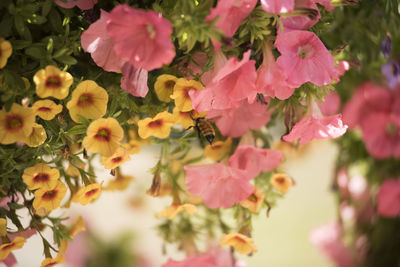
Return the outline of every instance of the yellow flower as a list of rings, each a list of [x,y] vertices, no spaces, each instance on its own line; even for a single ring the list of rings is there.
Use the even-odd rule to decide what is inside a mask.
[[[10,144],[19,141],[24,142],[26,138],[31,134],[33,130],[33,126],[35,118],[34,112],[30,108],[24,107],[18,104],[14,103],[11,108],[7,113],[4,106],[0,111],[0,144]]]
[[[129,154],[136,154],[140,152],[141,144],[141,142],[137,140],[132,140],[134,139],[130,140],[128,141],[130,142],[123,144],[122,143],[122,147],[126,149]]]
[[[176,106],[173,110],[173,117],[175,124],[179,124],[183,126],[186,129],[195,125],[194,121],[191,116],[191,111],[187,112],[180,111]]]
[[[69,226],[67,232],[72,239],[76,234],[77,234],[82,231],[85,231],[86,229],[83,219],[81,216],[78,216],[78,217],[73,224]],[[62,239],[60,243],[59,249],[59,253],[60,255],[64,255],[66,253],[68,246],[68,242],[70,241],[66,239]]]
[[[58,264],[65,263],[66,260],[64,256],[60,254],[59,254],[55,257],[57,258],[45,258],[42,262],[40,267],[52,267]]]
[[[224,141],[217,141],[215,142],[211,145],[206,146],[206,147],[204,151],[204,156],[212,159],[215,161],[219,161],[229,154],[230,150],[231,150],[232,140],[231,138],[228,138]]]
[[[50,65],[43,69],[40,70],[34,75],[33,80],[36,85],[36,93],[39,97],[44,98],[49,97],[53,97],[57,99],[63,99],[67,97],[69,93],[69,89],[73,82],[73,76],[67,72],[63,72],[56,67]]]
[[[0,236],[6,236],[7,232],[7,220],[3,218],[0,218]]]
[[[201,83],[193,80],[187,80],[184,78],[179,78],[176,82],[173,93],[170,97],[175,100],[175,106],[181,111],[185,112],[189,111],[193,109],[191,105],[191,99],[188,93],[191,90],[199,90],[203,89],[203,87]]]
[[[80,188],[73,197],[72,200],[73,202],[77,202],[83,205],[87,205],[88,203],[92,202],[98,198],[100,196],[101,192],[102,182],[101,184],[97,183],[91,184],[87,186]]]
[[[128,153],[124,148],[120,147],[119,147],[113,155],[109,157],[102,156],[100,160],[101,164],[103,165],[105,169],[113,169],[119,166],[123,163],[131,159]]]
[[[82,144],[85,149],[89,152],[95,153],[99,153],[104,156],[109,156],[113,155],[120,146],[120,142],[123,137],[123,130],[116,119],[112,118],[101,118],[92,122],[87,129],[86,136],[83,140]]]
[[[18,236],[12,242],[8,243],[6,243],[0,246],[0,260],[4,260],[8,256],[11,251],[19,249],[23,247],[26,241],[26,239],[22,237]]]
[[[122,174],[115,176],[115,179],[109,181],[107,185],[104,189],[105,190],[115,191],[116,190],[121,191],[125,190],[129,186],[131,182],[135,180],[135,178],[131,176],[125,175],[120,175]]]
[[[42,208],[46,210],[46,211],[50,211],[56,209],[60,204],[66,193],[67,189],[65,185],[60,181],[56,181],[58,182],[52,187],[44,187],[37,190],[34,194],[35,197],[33,202],[33,206],[35,210],[38,210]]]
[[[160,218],[164,216],[171,220],[172,219],[178,214],[183,211],[185,211],[191,215],[192,214],[196,211],[196,206],[195,206],[191,204],[185,204],[181,205],[177,204],[172,204],[172,205],[165,209],[159,213],[158,213],[157,217]]]
[[[34,123],[32,131],[30,135],[26,137],[27,138],[23,141],[30,147],[36,147],[44,143],[47,138],[47,135],[45,130],[41,124]]]
[[[12,52],[12,47],[10,42],[1,38],[0,39],[0,69],[5,67],[5,66],[7,63],[9,57],[11,56]]]
[[[166,111],[159,113],[153,118],[147,118],[139,121],[138,124],[138,133],[140,137],[144,139],[149,137],[152,136],[159,138],[165,138],[169,136],[171,127],[172,127],[174,123],[172,114],[171,114]]]
[[[85,163],[82,161],[77,161],[76,163],[70,162],[70,163],[66,171],[66,174],[70,176],[79,176],[80,174],[78,168],[82,170],[84,170],[85,166]],[[75,167],[74,165],[75,163]]]
[[[106,112],[107,108],[108,96],[106,90],[99,86],[98,86],[96,82],[89,80],[87,80],[80,83],[77,87],[72,93],[72,97],[70,101],[66,105],[69,111],[71,117],[74,122],[80,123],[81,121],[78,116],[79,115],[84,117],[88,119],[97,119],[103,117]]]
[[[22,177],[29,190],[32,190],[44,187],[53,188],[57,183],[60,176],[58,169],[54,168],[42,163],[39,163],[34,166],[25,169]]]
[[[243,254],[248,254],[253,252],[257,252],[257,248],[253,243],[253,239],[249,238],[249,237],[239,233],[230,233],[232,234],[223,235],[220,240],[220,245],[223,246],[232,246],[238,253]]]
[[[240,204],[241,206],[246,208],[253,212],[258,212],[259,209],[264,199],[264,195],[260,192],[258,188],[254,187],[254,192],[246,199],[240,202]]]
[[[32,106],[32,108],[35,114],[44,120],[52,120],[55,116],[61,112],[63,107],[50,100],[40,100],[35,102]]]
[[[174,87],[176,82],[178,78],[172,75],[164,74],[159,76],[158,76],[156,81],[154,85],[155,91],[157,95],[160,100],[167,103],[171,101],[170,97],[173,92]]]
[[[294,181],[289,175],[282,173],[276,173],[278,174],[273,174],[270,181],[273,187],[278,191],[283,194],[286,194],[289,190],[289,188],[295,185]]]

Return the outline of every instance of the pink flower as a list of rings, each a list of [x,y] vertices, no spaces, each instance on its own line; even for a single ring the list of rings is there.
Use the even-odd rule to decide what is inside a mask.
[[[107,71],[115,72],[120,71],[123,64],[123,62],[113,49],[114,44],[111,38],[107,33],[106,26],[107,21],[109,18],[109,13],[101,9],[101,15],[99,20],[94,23],[90,25],[88,29],[82,33],[81,38],[81,42],[83,49],[91,54],[91,56],[97,65]]]
[[[219,17],[218,22],[214,25],[219,29],[220,29],[224,32],[226,37],[232,37],[242,22],[251,12],[257,3],[257,0],[219,0],[216,7],[211,9],[210,14],[204,19],[207,21],[212,21]]]
[[[379,189],[377,196],[378,208],[378,212],[381,216],[388,217],[397,217],[400,213],[400,179],[389,179],[384,181],[384,182]]]
[[[19,236],[25,238],[26,240],[38,232],[34,229],[31,228],[27,230],[26,231],[7,235],[10,240],[12,240]],[[3,262],[7,267],[11,267],[17,264],[17,261],[13,253],[11,252],[5,259],[0,261],[1,262]],[[0,245],[3,243],[0,239]]]
[[[338,72],[335,66],[335,60],[317,36],[311,32],[298,30],[279,32],[275,45],[281,54],[277,61],[278,66],[284,71],[288,78],[288,82],[292,83],[297,87],[304,83],[309,82],[313,83],[319,86],[330,84],[333,79],[338,79]]]
[[[246,176],[251,178],[255,178],[262,171],[266,172],[274,169],[279,166],[283,159],[283,155],[281,151],[277,150],[256,148],[256,147],[248,145],[240,145],[236,150],[234,154],[230,157],[229,162],[230,167],[242,170],[246,172]]]
[[[326,97],[325,95],[324,100],[326,101],[318,103],[318,105],[323,115],[331,115],[337,113],[340,107],[340,98],[338,94],[334,91],[330,91],[330,92]]]
[[[201,195],[203,201],[206,206],[212,209],[221,208],[219,207],[230,208],[235,204],[247,198],[253,191],[253,185],[249,181],[250,178],[246,176],[246,172],[235,168],[231,168],[221,163],[216,163],[209,165],[185,166],[184,168],[186,172],[186,185],[190,193],[194,195]]]
[[[255,99],[257,92],[255,85],[256,77],[255,64],[255,60],[249,60],[251,51],[250,50],[243,54],[242,60],[240,61],[235,57],[228,60],[224,66],[219,70],[213,78],[211,83],[207,85],[205,89],[201,90],[193,90],[189,92],[192,102],[192,107],[200,112],[214,110],[222,110],[240,106],[240,100],[247,99],[249,103],[252,103]]]
[[[294,0],[261,0],[261,5],[264,10],[269,13],[275,14],[286,13],[290,13],[293,11],[294,7]]]
[[[194,75],[200,75],[202,83],[206,85],[210,83],[212,79],[212,71],[210,70],[206,72],[203,73],[203,69],[207,61],[207,54],[203,52],[195,52],[193,56],[190,60],[184,61],[179,63],[179,72],[180,70],[184,74],[186,79],[194,79]]]
[[[282,100],[289,98],[293,94],[295,87],[287,83],[287,77],[280,67],[276,64],[275,59],[272,53],[271,47],[267,43],[263,50],[263,61],[257,71],[257,75],[256,86],[258,92],[266,94],[271,97],[276,97]]]
[[[145,97],[148,91],[148,87],[147,82],[148,78],[148,74],[147,70],[140,68],[136,68],[132,66],[129,62],[126,62],[122,68],[122,73],[123,75],[121,79],[121,88],[128,92],[129,93],[134,96],[141,97]]]
[[[97,4],[98,0],[67,0],[64,2],[60,0],[55,0],[54,2],[58,5],[64,8],[72,8],[76,6],[82,10],[87,10],[92,9],[95,4]]]
[[[281,20],[285,28],[285,29],[289,29],[302,30],[309,29],[317,23],[321,16],[318,8],[314,1],[315,0],[295,0],[295,12],[299,15],[286,18],[282,18]]]
[[[173,59],[175,55],[175,49],[170,39],[172,28],[170,22],[162,17],[161,14],[151,11],[145,11],[132,8],[124,4],[116,7],[111,11],[110,16],[107,22],[107,31],[114,42],[114,50],[120,58],[131,63],[134,67],[145,69],[149,71],[160,67],[164,64],[169,64]]]
[[[218,128],[224,136],[237,137],[241,136],[251,129],[256,130],[266,125],[270,118],[270,113],[267,112],[267,106],[258,102],[254,102],[253,104],[249,104],[246,100],[243,100],[238,108],[233,108],[225,110],[213,110],[208,112],[207,118],[215,120]]]

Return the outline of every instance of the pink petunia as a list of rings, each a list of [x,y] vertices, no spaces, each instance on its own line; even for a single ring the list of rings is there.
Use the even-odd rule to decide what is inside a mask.
[[[123,64],[123,62],[113,49],[114,44],[111,38],[108,34],[106,29],[107,21],[110,15],[107,11],[101,10],[101,15],[99,20],[90,25],[88,29],[82,33],[81,37],[81,41],[82,47],[85,51],[91,54],[91,56],[97,65],[107,71],[115,72],[120,71]]]
[[[120,58],[131,63],[134,67],[145,69],[149,71],[158,68],[162,67],[162,65],[171,63],[175,55],[175,48],[170,39],[172,31],[171,23],[165,19],[160,14],[153,11],[145,11],[132,8],[124,4],[115,7],[111,12],[107,24],[107,31],[114,42],[114,50]]]
[[[257,75],[256,86],[258,92],[266,94],[271,97],[276,97],[282,100],[289,98],[293,94],[295,87],[287,83],[287,77],[280,67],[276,64],[274,56],[273,56],[271,47],[267,43],[263,49],[263,61],[257,71]]]
[[[378,211],[379,215],[386,217],[396,217],[400,215],[400,179],[389,179],[384,181],[382,185],[380,186],[379,191],[377,195]]]
[[[215,121],[218,128],[224,136],[237,137],[241,136],[249,130],[257,130],[266,125],[270,118],[270,113],[267,112],[267,106],[258,102],[253,102],[255,103],[251,104],[244,100],[239,103],[242,104],[238,107],[225,110],[213,110],[208,112],[207,117],[208,119],[212,119]]]
[[[340,107],[340,98],[338,94],[334,91],[330,91],[328,95],[324,97],[324,102],[317,103],[323,115],[331,115],[337,113]]]
[[[331,83],[333,79],[338,80],[338,72],[335,66],[335,60],[318,37],[312,32],[297,30],[279,32],[275,45],[281,54],[277,61],[278,66],[284,71],[288,78],[288,82],[289,82],[297,87],[307,82],[313,83],[319,86],[323,86]]]
[[[286,18],[282,18],[281,21],[285,28],[285,30],[289,29],[296,30],[305,30],[310,28],[317,23],[321,16],[318,8],[314,0],[295,0],[295,14],[299,14],[297,16],[293,16]]]
[[[63,2],[64,1],[58,0],[54,0],[55,3],[60,6],[67,9],[72,8],[76,6],[82,10],[87,10],[92,9],[95,4],[97,4],[98,0],[67,0]]]
[[[243,54],[242,60],[240,61],[235,57],[228,60],[224,66],[219,70],[213,78],[210,84],[208,84],[204,90],[193,90],[189,92],[192,102],[192,107],[196,110],[200,112],[214,110],[222,110],[240,106],[240,101],[246,99],[251,103],[255,100],[257,93],[255,84],[257,76],[255,68],[255,61],[250,59],[250,55],[251,51],[250,50]]]
[[[261,5],[264,10],[269,13],[276,14],[286,13],[290,13],[292,12],[294,8],[295,2],[294,0],[261,0]]]
[[[121,88],[128,92],[129,93],[134,96],[141,97],[145,97],[149,89],[148,88],[147,82],[148,78],[148,71],[144,69],[140,68],[136,68],[132,66],[129,62],[126,62],[122,68],[122,73],[123,75],[121,79]]]
[[[259,175],[260,172],[264,171],[264,172],[272,170],[279,166],[283,159],[283,155],[281,151],[277,150],[256,148],[256,147],[248,145],[241,145],[236,149],[234,154],[230,157],[229,162],[229,167],[236,168],[242,170],[246,172],[247,177],[254,178]]]
[[[235,204],[245,199],[253,192],[254,186],[250,183],[245,171],[234,168],[231,168],[221,163],[217,163],[208,165],[186,166],[184,168],[186,172],[186,184],[188,191],[194,195],[200,195],[205,205],[211,209],[222,208],[230,208]]]

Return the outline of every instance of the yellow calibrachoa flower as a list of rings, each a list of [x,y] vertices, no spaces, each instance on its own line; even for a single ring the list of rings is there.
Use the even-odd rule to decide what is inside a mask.
[[[259,209],[264,199],[264,195],[262,193],[259,189],[255,187],[253,193],[246,199],[240,202],[240,204],[241,206],[246,208],[253,212],[258,212]]]
[[[211,145],[206,146],[206,147],[204,151],[204,156],[212,159],[215,161],[219,161],[229,154],[232,144],[232,138],[228,138],[224,141],[217,141],[215,142]]]
[[[69,93],[69,89],[73,82],[73,76],[67,72],[63,72],[56,67],[50,65],[43,69],[40,70],[34,75],[33,80],[36,85],[36,93],[39,97],[44,98],[49,97],[53,97],[57,99],[63,99],[67,97]]]
[[[22,237],[18,236],[11,242],[10,243],[6,243],[0,246],[0,260],[4,260],[8,256],[11,251],[19,249],[23,247],[26,241],[26,239]]]
[[[42,163],[39,163],[34,166],[25,169],[22,177],[29,190],[32,190],[44,187],[53,188],[57,183],[60,176],[58,169],[54,168]]]
[[[194,119],[193,115],[191,118],[191,111],[187,112],[180,111],[176,106],[173,110],[173,117],[175,124],[179,124],[183,126],[186,129],[195,125]]]
[[[7,220],[4,218],[0,218],[0,236],[6,236],[7,232]]]
[[[72,200],[73,202],[77,202],[83,205],[87,205],[88,203],[92,202],[97,199],[100,195],[103,181],[101,184],[97,183],[91,184],[87,186],[80,188],[73,197]]]
[[[47,138],[47,135],[45,130],[41,124],[34,123],[32,131],[30,135],[26,137],[27,138],[23,141],[30,147],[36,147],[44,143]]]
[[[119,166],[123,163],[131,159],[125,148],[119,147],[113,155],[109,157],[102,156],[100,160],[101,164],[103,165],[105,169],[113,169]]]
[[[171,127],[173,126],[174,122],[172,114],[171,114],[166,111],[159,113],[153,118],[146,118],[138,122],[138,133],[140,137],[144,139],[149,137],[152,136],[159,138],[165,138],[169,136]]]
[[[195,206],[191,204],[182,204],[184,205],[176,204],[172,204],[172,205],[168,207],[159,213],[158,213],[157,217],[160,218],[164,216],[171,220],[172,219],[178,214],[183,211],[185,211],[191,215],[192,214],[196,211],[196,206]]]
[[[85,163],[82,161],[78,161],[75,163],[74,161],[74,164],[71,163],[73,162],[70,162],[68,167],[66,171],[66,174],[70,176],[79,176],[80,174],[78,168],[82,170],[84,170],[85,166]],[[75,167],[74,165],[75,164]]]
[[[194,80],[187,80],[184,78],[179,78],[176,82],[173,93],[170,97],[175,100],[175,106],[181,111],[185,112],[189,111],[193,109],[191,105],[191,99],[188,93],[191,90],[199,90],[203,89],[203,87],[201,83]]]
[[[87,129],[86,136],[83,140],[82,144],[85,149],[89,152],[94,153],[99,153],[104,156],[109,156],[113,155],[120,146],[120,142],[123,137],[123,130],[116,119],[112,118],[101,118],[92,122]]]
[[[273,174],[270,181],[273,187],[278,191],[283,194],[285,194],[289,191],[290,187],[294,186],[295,184],[292,178],[288,175],[284,173],[275,173],[277,174]]]
[[[122,143],[122,147],[126,149],[129,154],[136,154],[140,152],[141,146],[141,142],[137,140],[132,140],[134,139],[130,140],[128,141],[130,142],[123,144]]]
[[[232,246],[238,253],[243,254],[248,254],[253,252],[257,252],[257,248],[254,244],[252,239],[247,236],[244,235],[239,233],[231,233],[229,234],[223,235],[220,240],[220,245],[223,246]]]
[[[160,100],[167,103],[171,101],[170,97],[173,92],[174,87],[176,82],[178,78],[172,75],[164,74],[159,76],[158,76],[156,81],[154,85],[155,91],[157,95]]]
[[[67,231],[68,235],[72,238],[74,238],[75,235],[82,231],[85,231],[86,229],[84,221],[82,217],[80,216],[78,216],[78,217],[73,224],[68,227],[69,228]],[[66,239],[62,239],[60,243],[59,250],[59,255],[63,255],[66,253],[68,246],[68,242],[70,241]]]
[[[91,80],[87,80],[80,83],[77,87],[72,93],[72,97],[70,101],[66,105],[69,111],[70,116],[74,122],[80,123],[81,121],[78,116],[78,114],[88,119],[97,119],[102,117],[106,113],[108,100],[108,95],[105,89],[101,87],[95,82]]]
[[[116,190],[121,191],[125,190],[129,186],[131,182],[135,180],[136,179],[132,176],[126,175],[122,175],[120,174],[116,176],[115,179],[109,181],[107,185],[104,189],[105,190],[115,191]]]
[[[56,209],[60,204],[66,193],[67,189],[67,188],[61,181],[57,181],[57,183],[52,187],[43,187],[35,191],[34,195],[35,197],[33,202],[33,206],[35,210],[38,210],[42,208],[46,210],[46,211],[50,211]]]
[[[57,258],[45,258],[42,262],[40,267],[52,267],[58,264],[65,263],[66,261],[66,260],[64,256],[60,254],[59,254],[55,257]]]
[[[0,144],[10,144],[19,141],[24,142],[27,137],[32,133],[35,117],[33,110],[30,108],[24,107],[18,104],[14,103],[9,111],[7,112],[4,106],[0,111]]]
[[[9,57],[11,56],[12,52],[12,47],[10,42],[2,38],[0,38],[0,69],[5,67],[5,66],[7,63]]]
[[[40,100],[35,102],[32,106],[32,108],[35,114],[44,120],[51,120],[58,114],[62,111],[63,107],[50,100]]]

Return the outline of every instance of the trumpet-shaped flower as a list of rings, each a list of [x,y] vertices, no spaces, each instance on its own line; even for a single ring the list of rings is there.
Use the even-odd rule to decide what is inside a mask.
[[[388,179],[383,182],[379,189],[377,196],[378,207],[378,211],[379,215],[386,217],[396,217],[400,215],[400,179]]]
[[[173,219],[176,215],[183,211],[185,211],[189,214],[191,215],[191,214],[195,213],[197,207],[191,204],[184,204],[182,205],[173,203],[173,204],[165,209],[159,213],[158,213],[157,217],[160,218],[164,216],[166,216],[169,220]]]
[[[214,144],[206,146],[204,150],[204,156],[212,159],[215,161],[219,161],[229,154],[231,150],[232,146],[232,138],[228,138],[224,141],[217,141],[212,143]]]
[[[340,107],[340,98],[338,94],[334,91],[331,91],[328,95],[324,97],[324,102],[318,103],[318,105],[323,115],[331,115],[337,113]]]
[[[114,72],[120,71],[122,66],[124,62],[116,53],[113,48],[114,44],[112,38],[108,35],[106,27],[107,25],[107,21],[111,15],[107,12],[101,9],[100,19],[90,25],[88,29],[82,33],[81,37],[81,41],[82,47],[86,52],[90,53],[92,58],[98,66],[102,68],[107,71]]]
[[[315,25],[318,21],[320,19],[321,15],[317,6],[314,0],[296,0],[295,2],[294,15],[286,18],[281,19],[282,23],[286,30],[292,29],[303,30],[308,29]]]
[[[12,52],[12,47],[10,42],[1,38],[0,39],[0,69],[4,68],[7,63],[9,57],[11,56]]]
[[[63,107],[62,105],[59,105],[50,100],[40,100],[35,102],[32,106],[32,108],[35,114],[44,120],[51,120],[58,114],[62,111]]]
[[[266,12],[274,14],[289,13],[293,11],[295,4],[295,0],[261,0],[261,5],[262,7]]]
[[[67,9],[72,8],[76,6],[82,10],[87,10],[92,9],[95,4],[97,4],[98,0],[67,0],[63,2],[64,1],[59,0],[55,0],[55,3],[60,6]]]
[[[175,55],[175,49],[170,39],[172,28],[170,22],[162,17],[161,14],[151,11],[145,11],[132,8],[125,4],[117,6],[111,11],[109,19],[107,21],[107,31],[114,42],[114,50],[120,58],[131,63],[135,68],[142,68],[149,71],[160,67],[164,64],[169,64],[173,59]]]
[[[173,126],[174,122],[172,114],[171,114],[166,111],[164,112],[159,113],[153,118],[146,118],[138,122],[138,128],[139,126],[138,132],[139,136],[144,139],[149,137],[152,136],[159,138],[165,138],[169,136],[171,127]]]
[[[58,264],[65,263],[66,261],[65,257],[62,255],[58,255],[54,258],[45,258],[42,262],[40,267],[52,267]]]
[[[140,152],[142,142],[141,144],[141,142],[137,140],[131,139],[128,143],[122,144],[122,147],[126,149],[129,154],[136,154]]]
[[[46,132],[44,128],[41,124],[34,123],[33,128],[31,134],[30,134],[25,138],[24,142],[30,147],[36,147],[43,144],[47,138],[47,136]]]
[[[148,71],[144,69],[140,68],[136,68],[133,66],[128,62],[127,62],[123,65],[122,70],[121,87],[123,89],[129,93],[134,96],[140,97],[144,97],[147,95],[148,89],[147,81],[148,79]]]
[[[175,124],[179,124],[183,126],[186,129],[190,127],[195,125],[195,124],[194,120],[197,118],[203,118],[205,117],[207,113],[206,112],[200,113],[194,110],[188,111],[189,112],[184,112],[179,110],[176,106],[173,110],[173,119]]]
[[[120,146],[120,142],[123,137],[123,130],[116,119],[112,118],[101,118],[92,122],[87,129],[86,136],[83,140],[82,144],[85,149],[89,152],[95,153],[99,153],[104,156],[112,156]]]
[[[0,144],[10,144],[19,141],[24,142],[27,137],[32,133],[35,117],[34,113],[31,108],[24,107],[18,104],[13,103],[10,110],[7,112],[4,106],[0,111]]]
[[[29,190],[32,190],[44,187],[53,188],[57,183],[58,179],[60,176],[58,169],[52,168],[46,164],[39,163],[34,166],[25,169],[22,177]]]
[[[126,189],[131,183],[131,182],[135,180],[135,179],[133,176],[125,175],[118,174],[115,178],[115,179],[109,181],[109,183],[105,186],[104,190],[108,190],[113,191],[117,190],[121,191]]]
[[[172,75],[167,74],[163,74],[163,75],[158,76],[156,81],[154,85],[154,88],[157,95],[160,100],[167,103],[171,101],[171,97],[169,97],[173,94],[174,87],[178,78]]]
[[[79,161],[72,160],[69,165],[66,171],[66,174],[70,176],[79,176],[80,174],[80,173],[79,169],[84,170],[85,166],[85,164],[84,162],[79,160]]]
[[[278,191],[283,194],[285,194],[289,191],[290,187],[294,186],[294,180],[288,175],[284,173],[275,173],[277,174],[273,174],[270,180],[270,182],[274,188]]]
[[[184,168],[186,172],[186,184],[189,192],[195,195],[201,195],[203,201],[206,206],[212,209],[221,208],[219,207],[229,208],[245,199],[253,192],[253,185],[249,183],[249,179],[246,175],[244,171],[229,167],[220,163],[214,163],[216,164],[208,165],[186,166]]]
[[[23,237],[18,236],[11,242],[2,244],[0,247],[0,260],[2,260],[6,259],[11,252],[11,251],[19,249],[23,247],[26,241],[27,240]]]
[[[44,209],[47,211],[50,211],[56,209],[60,204],[66,193],[67,189],[65,185],[60,181],[57,181],[57,183],[51,187],[43,187],[35,191],[34,195],[35,197],[33,202],[33,206],[35,210]]]
[[[102,190],[102,186],[103,182],[101,183],[94,183],[84,187],[80,188],[75,194],[72,199],[73,202],[76,202],[81,204],[82,205],[86,205],[96,200],[100,195]]]
[[[69,93],[69,89],[73,82],[73,76],[67,72],[64,72],[58,69],[57,67],[49,65],[44,69],[37,71],[33,78],[33,80],[36,86],[36,93],[39,97],[44,98],[49,97],[53,97],[57,99],[63,99],[67,97]]]
[[[229,233],[231,234],[226,234],[221,237],[220,241],[220,245],[223,246],[232,246],[238,253],[243,254],[247,254],[258,251],[257,247],[254,245],[253,241],[254,240],[249,237],[240,233]]]
[[[113,169],[119,166],[123,163],[131,159],[126,149],[125,149],[121,147],[116,150],[116,151],[112,156],[108,157],[102,156],[100,160],[101,164],[103,165],[105,169]]]
[[[258,212],[261,205],[263,203],[264,197],[263,193],[257,188],[255,186],[253,193],[246,199],[240,202],[240,204],[241,206],[246,208],[253,212]]]
[[[179,78],[176,82],[173,90],[173,94],[170,97],[175,100],[175,105],[178,109],[179,110],[185,112],[192,110],[191,101],[191,99],[189,95],[189,92],[193,90],[197,90],[198,91],[203,89],[203,87],[201,83],[194,80],[187,80],[184,78]]]
[[[105,89],[101,87],[95,82],[90,80],[86,80],[78,84],[76,88],[72,93],[72,97],[70,101],[66,105],[69,111],[71,117],[74,122],[80,123],[81,121],[78,115],[79,115],[88,119],[97,119],[102,117],[106,113],[108,100],[108,95]]]

